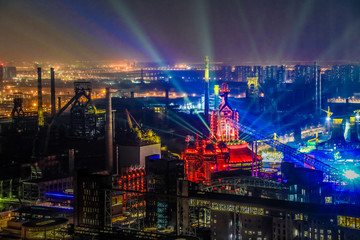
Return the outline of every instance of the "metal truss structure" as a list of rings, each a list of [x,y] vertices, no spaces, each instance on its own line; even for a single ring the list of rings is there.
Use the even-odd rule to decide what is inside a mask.
[[[217,179],[199,184],[199,189],[202,191],[211,192],[215,192],[219,189],[223,187],[230,192],[233,190],[235,195],[247,195],[248,187],[267,189],[280,190],[284,188],[282,184],[274,181],[263,178],[250,177],[246,176],[241,176],[234,178],[227,178]]]
[[[72,132],[74,136],[81,137],[93,137],[96,133],[96,125],[97,121],[96,116],[96,108],[92,103],[91,96],[92,88],[90,82],[74,82],[75,97],[74,102],[72,106],[70,111],[71,117],[71,124],[70,122]]]
[[[284,153],[284,157],[289,161],[293,161],[298,164],[301,164],[301,166],[311,168],[322,171],[325,175],[324,181],[331,182],[340,182],[345,180],[342,173],[339,170],[332,166],[316,159],[304,153],[300,152],[295,149],[284,144],[274,139],[268,138],[268,136],[237,122],[233,121],[232,124],[236,127],[242,132],[254,138],[255,141],[261,140],[265,140],[263,142],[271,146]]]
[[[22,108],[23,102],[23,94],[20,92],[16,92],[18,93],[14,93],[14,101],[13,99],[14,105],[11,114],[13,123],[16,130],[16,131],[20,132],[27,131],[36,131],[37,129],[37,113],[35,112],[24,112]]]

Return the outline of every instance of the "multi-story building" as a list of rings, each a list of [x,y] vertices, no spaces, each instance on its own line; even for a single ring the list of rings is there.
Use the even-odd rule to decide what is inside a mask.
[[[253,71],[254,77],[258,77],[259,82],[261,85],[264,81],[264,70],[262,66],[253,66]]]
[[[223,81],[227,82],[232,80],[232,67],[230,66],[222,66],[222,68],[221,68],[223,73],[222,78]]]
[[[6,80],[10,80],[14,78],[15,76],[16,78],[16,67],[10,66],[7,66],[3,67],[3,78]]]
[[[111,176],[107,174],[94,174],[86,172],[79,171],[74,174],[74,221],[75,227],[81,226],[98,228],[101,227],[111,226],[111,191],[109,191],[112,187]]]
[[[252,67],[250,66],[235,66],[235,79],[240,82],[245,82],[247,81],[247,77],[252,77],[253,73],[252,71]]]

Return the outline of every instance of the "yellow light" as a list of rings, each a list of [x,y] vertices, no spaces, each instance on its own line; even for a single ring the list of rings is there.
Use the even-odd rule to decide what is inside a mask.
[[[37,104],[35,103],[33,105],[35,108]]]

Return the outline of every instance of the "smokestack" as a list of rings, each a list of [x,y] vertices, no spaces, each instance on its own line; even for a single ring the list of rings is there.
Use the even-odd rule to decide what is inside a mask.
[[[322,84],[321,80],[322,82],[321,77],[321,66],[320,68],[319,83],[319,113],[321,112],[322,106]]]
[[[41,71],[41,67],[37,68],[38,74],[38,126],[40,127],[44,126],[44,120],[42,104],[42,82]]]
[[[75,153],[74,149],[69,149],[69,173],[72,174],[73,174],[74,169]]]
[[[106,168],[111,174],[113,171],[113,139],[112,120],[112,116],[111,97],[111,88],[106,88],[106,115],[105,134],[105,148],[106,146],[105,154],[106,152],[105,158],[106,164]]]
[[[205,58],[205,107],[204,105],[205,121],[208,126],[209,124],[209,58],[207,55]]]
[[[58,109],[60,112],[61,108],[61,97],[58,97]]]
[[[54,68],[51,68],[51,116],[54,117],[56,113],[55,92],[55,75]]]
[[[317,117],[319,112],[318,109],[318,84],[317,69],[317,64],[318,63],[314,62],[314,69],[315,73],[314,71],[315,85],[315,114]]]
[[[165,100],[166,108],[168,108],[169,104],[169,90],[167,87],[165,90]]]
[[[131,91],[131,99],[134,99],[134,91]]]

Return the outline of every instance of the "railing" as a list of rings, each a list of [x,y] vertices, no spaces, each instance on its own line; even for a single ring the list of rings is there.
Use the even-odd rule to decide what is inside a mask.
[[[337,169],[304,153],[300,152],[295,149],[284,144],[276,140],[269,138],[265,135],[251,128],[239,123],[232,121],[233,125],[242,132],[252,137],[256,140],[265,140],[264,142],[269,145],[284,153],[284,157],[288,156],[290,160],[294,160],[298,163],[302,164],[305,167],[309,167],[318,170],[322,171],[325,175],[324,181],[334,182],[339,181],[344,181],[343,176],[341,172]]]

